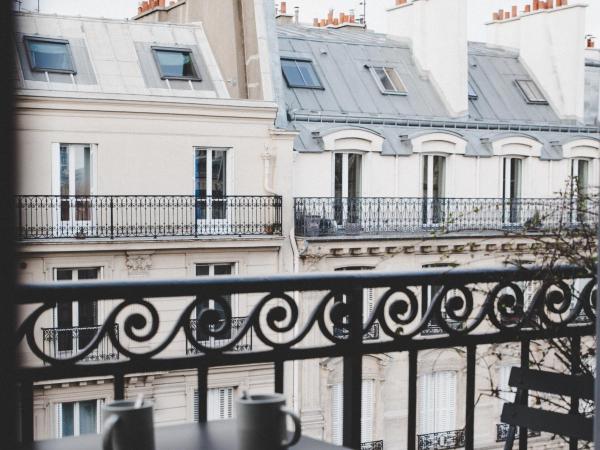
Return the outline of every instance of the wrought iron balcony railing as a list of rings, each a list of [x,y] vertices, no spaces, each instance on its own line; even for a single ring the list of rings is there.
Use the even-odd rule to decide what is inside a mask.
[[[59,328],[42,328],[43,342],[43,349],[44,353],[54,358],[69,358],[75,356],[89,344],[93,341],[101,326]],[[107,335],[97,343],[94,349],[82,361],[98,361],[115,360],[119,358],[119,354],[117,349]],[[113,323],[114,334],[118,337],[119,327],[117,323]]]
[[[418,435],[418,450],[441,450],[461,448],[465,446],[465,430],[454,430],[452,431],[448,431],[424,434]]]
[[[589,202],[589,210],[582,210],[581,204],[567,198],[532,198],[510,199],[486,198],[401,198],[379,197],[346,198],[312,197],[312,198],[295,198],[295,234],[308,237],[356,235],[380,235],[404,233],[429,233],[437,231],[458,232],[471,231],[475,232],[520,230],[535,231],[577,226],[582,222],[589,223],[598,219],[597,205],[592,208],[593,203]]]
[[[250,196],[200,197],[181,195],[125,195],[79,196],[24,195],[15,197],[18,239],[87,238],[120,238],[197,237],[217,235],[281,235],[282,217],[282,199],[278,196]]]
[[[190,319],[190,330],[195,337],[197,342],[205,347],[219,348],[227,344],[233,336],[237,335],[248,317],[232,317],[230,327],[227,327],[215,336],[208,336],[203,333],[198,319]],[[232,351],[252,351],[252,345],[253,333],[251,328],[236,345],[232,349]],[[186,355],[198,354],[202,352],[198,348],[193,346],[186,340]],[[214,333],[217,327],[211,325],[211,331]]]
[[[379,323],[374,323],[368,331],[368,332],[363,335],[364,340],[375,340],[379,339]],[[334,336],[339,338],[348,337],[350,332],[349,331],[349,327],[341,326],[334,326],[333,330]]]
[[[378,440],[380,441],[375,441],[365,442],[361,443],[361,445],[360,450],[384,450],[384,445],[383,440]]]
[[[283,393],[288,361],[324,358],[341,358],[343,363],[342,380],[342,433],[345,447],[361,447],[363,356],[406,352],[407,431],[405,448],[441,448],[461,445],[475,449],[475,384],[478,368],[476,355],[493,344],[514,343],[520,346],[521,360],[528,360],[532,341],[563,339],[573,352],[581,352],[581,337],[594,335],[596,279],[582,269],[567,267],[553,270],[504,268],[488,269],[434,269],[416,272],[351,271],[286,275],[201,277],[176,280],[105,280],[81,282],[56,282],[19,286],[14,295],[23,319],[13,342],[30,350],[40,363],[27,359],[28,365],[16,368],[20,401],[20,434],[26,442],[33,439],[34,391],[37,382],[83,377],[111,377],[115,400],[124,398],[126,375],[175,370],[196,370],[199,421],[206,422],[208,409],[208,375],[211,368],[245,364],[271,364],[273,368],[274,390]],[[416,423],[419,392],[417,383],[419,352],[452,347],[463,347],[466,380],[463,399],[464,430],[440,436],[417,436]],[[102,304],[109,301],[112,308],[87,346],[68,358],[41,345],[38,321],[60,304],[73,302]],[[246,319],[223,345],[216,345],[222,333],[230,328],[232,313],[227,296],[253,297],[253,306]],[[121,358],[92,364],[82,363],[108,338]],[[522,281],[535,281],[533,299],[525,310],[517,307],[523,299]],[[186,355],[171,353],[172,345],[183,334],[190,347],[199,352]],[[436,292],[422,315],[417,297],[420,291],[435,286]],[[159,308],[169,301],[178,301],[179,315],[175,320],[160,314]],[[364,291],[367,287],[379,292],[368,317],[362,317],[366,308]],[[254,341],[251,351],[237,351],[236,347],[252,331]],[[440,335],[423,336],[422,332],[433,321],[446,332]],[[336,336],[334,324],[349,324],[348,334]],[[379,325],[379,340],[366,338],[375,323]],[[575,279],[582,279],[577,296],[567,285]],[[586,324],[574,321],[582,311],[591,319]],[[115,326],[117,318],[124,324],[120,337]],[[509,323],[501,319],[506,314],[512,315]],[[521,443],[527,447],[527,436],[521,436]],[[134,340],[136,349],[127,347]]]
[[[496,426],[496,442],[503,442],[507,440],[509,431],[509,425],[505,423],[497,423]],[[528,430],[527,434],[529,438],[530,437],[537,437],[541,435],[539,431]],[[517,427],[515,433],[515,439],[518,439],[520,435],[520,429],[521,428]]]

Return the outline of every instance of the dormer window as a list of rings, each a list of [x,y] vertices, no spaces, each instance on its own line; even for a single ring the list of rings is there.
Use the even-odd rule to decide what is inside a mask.
[[[324,89],[316,73],[313,65],[310,60],[289,59],[281,59],[282,71],[288,87],[293,88]]]
[[[540,104],[547,105],[548,103],[538,86],[531,80],[517,80],[515,81],[521,92],[524,96],[527,102],[531,104]]]
[[[194,63],[192,52],[190,49],[157,47],[152,47],[155,59],[162,79],[202,81]]]
[[[66,40],[26,36],[24,40],[30,65],[32,71],[74,74],[76,73],[68,41]]]
[[[405,86],[397,72],[394,68],[388,67],[367,66],[376,82],[380,90],[384,94],[406,95],[407,91]]]

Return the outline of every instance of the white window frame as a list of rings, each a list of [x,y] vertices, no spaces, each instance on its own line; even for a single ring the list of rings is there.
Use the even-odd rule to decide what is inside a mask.
[[[367,66],[381,93],[387,95],[395,95],[406,96],[408,92],[404,82],[394,67],[384,66]],[[388,81],[394,88],[393,90],[386,89],[376,72],[378,70],[382,70],[384,73]],[[400,82],[400,87],[396,84]],[[395,76],[397,82],[394,79]]]
[[[77,278],[71,278],[71,281],[79,281],[78,274],[79,270],[96,270],[98,275],[96,280],[101,280],[103,277],[103,267],[97,266],[95,267],[57,267],[53,268],[53,281],[57,281],[57,272],[60,270],[68,270],[72,271],[72,274],[77,274]],[[79,301],[74,301],[71,303],[72,307],[72,319],[71,328],[79,327]],[[67,356],[71,356],[73,352],[76,353],[80,350],[77,347],[77,338],[74,332],[73,335],[72,351],[58,352],[59,354],[63,353]],[[52,311],[53,328],[58,328],[58,306],[55,306]],[[101,306],[102,302],[96,302],[97,321],[100,325],[103,321],[103,313],[101,316]]]
[[[58,199],[54,209],[54,216],[55,232],[58,236],[61,232],[61,227],[67,226],[82,227],[90,227],[93,223],[97,223],[95,215],[95,209],[91,207],[90,216],[90,220],[76,220],[62,221],[61,214],[61,178],[60,155],[61,147],[67,147],[69,156],[69,198],[74,197],[75,183],[75,174],[74,170],[75,164],[75,153],[72,149],[89,147],[90,151],[90,196],[96,195],[97,189],[97,145],[86,143],[72,143],[56,142],[52,144],[52,195]],[[70,219],[75,217],[75,207],[74,204],[70,207]]]
[[[231,193],[233,189],[231,173],[234,173],[232,169],[232,148],[228,147],[217,147],[193,146],[193,181],[194,197],[196,198],[195,186],[196,180],[196,153],[199,151],[206,151],[206,199],[210,198],[211,202],[206,202],[206,213],[204,218],[196,218],[198,225],[218,225],[219,229],[212,229],[210,234],[219,234],[220,229],[227,233],[228,224],[231,223],[230,213],[230,209],[227,203],[227,198]],[[212,168],[212,160],[214,151],[221,151],[225,153],[225,196],[223,200],[225,203],[225,218],[221,219],[214,219],[212,212]]]
[[[80,436],[80,419],[79,408],[80,402],[85,402],[95,400],[96,402],[96,434],[100,433],[101,425],[101,409],[106,399],[100,398],[102,399],[86,399],[74,401],[55,403],[55,434],[56,438],[63,438],[62,421],[62,408],[64,403],[73,403],[74,405],[73,412],[74,432],[73,436]]]
[[[443,220],[444,213],[442,210],[442,220],[436,222],[434,219],[434,211],[432,199],[443,199],[447,196],[448,178],[448,169],[449,157],[447,154],[425,153],[421,157],[421,163],[419,179],[421,182],[420,189],[421,197],[423,197],[423,185],[426,184],[426,190],[424,198],[427,199],[427,204],[422,206],[427,208],[424,224],[428,226],[435,226],[440,224]],[[443,159],[443,170],[442,179],[443,183],[437,183],[441,186],[442,196],[434,197],[433,195],[434,177],[434,162],[436,157]],[[427,172],[426,179],[424,179],[423,169],[426,163],[427,165]]]
[[[236,262],[225,261],[227,262],[195,262],[193,265],[194,275],[195,277],[202,276],[214,277],[215,276],[222,276],[214,274],[215,266],[223,266],[227,265],[231,267],[231,275],[236,275],[238,266]],[[237,317],[238,312],[238,298],[237,294],[231,294],[230,298],[231,300],[231,309],[232,317]],[[197,266],[209,266],[209,275],[196,275],[196,270]],[[214,308],[215,304],[214,300],[210,299],[209,302],[209,308]],[[195,318],[196,311],[194,308],[193,314],[193,318]]]
[[[503,218],[503,222],[511,225],[523,223],[522,210],[521,206],[519,203],[523,196],[526,158],[519,156],[511,155],[507,155],[502,158],[502,198],[509,209]],[[520,172],[518,182],[518,195],[514,197],[511,194],[511,188],[512,168],[511,164],[513,160],[520,161]],[[514,200],[517,204],[517,214],[516,221],[513,221],[509,203]]]

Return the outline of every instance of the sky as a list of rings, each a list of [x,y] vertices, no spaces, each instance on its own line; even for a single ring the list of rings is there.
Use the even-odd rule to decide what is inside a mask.
[[[98,17],[117,18],[122,19],[132,17],[137,11],[138,0],[21,0],[21,9],[36,10],[39,2],[40,11],[44,13],[52,13]],[[484,23],[491,19],[492,12],[501,8],[508,10],[515,4],[520,6],[532,2],[527,0],[468,0],[469,39],[475,41],[484,41],[486,36]],[[288,0],[288,11],[292,13],[294,6],[300,6],[300,21],[310,23],[314,17],[324,18],[329,8],[334,8],[336,12],[355,9],[357,16],[363,11],[362,0]],[[382,32],[386,31],[385,9],[394,4],[394,0],[365,0],[367,4],[367,24],[369,28]],[[587,13],[586,33],[596,36],[600,46],[600,0],[571,0],[571,3],[587,3],[589,7]],[[16,5],[18,0],[12,0]],[[220,1],[218,0],[203,0],[207,1]]]

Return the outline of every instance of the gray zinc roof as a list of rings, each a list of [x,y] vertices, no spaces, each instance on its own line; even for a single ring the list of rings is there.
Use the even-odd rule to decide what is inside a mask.
[[[324,152],[322,137],[336,129],[352,127],[357,127],[369,130],[381,135],[384,139],[382,154],[389,156],[407,156],[413,153],[411,142],[412,139],[424,133],[442,132],[457,135],[467,141],[466,156],[493,157],[491,143],[507,136],[521,135],[529,137],[542,143],[541,158],[547,160],[558,160],[562,158],[562,145],[574,138],[591,138],[600,140],[600,136],[588,135],[576,136],[568,133],[556,131],[524,133],[520,132],[496,130],[472,129],[456,130],[452,131],[445,129],[412,127],[388,125],[345,125],[333,123],[307,122],[296,122],[293,126],[299,133],[294,142],[294,150],[300,152],[315,153]]]
[[[380,34],[355,30],[337,30],[319,29],[294,25],[282,25],[278,27],[279,35],[280,57],[294,57],[311,59],[325,90],[283,88],[287,111],[304,112],[332,112],[352,115],[357,114],[441,117],[447,116],[447,111],[431,83],[420,75],[413,61],[408,43],[391,40]],[[367,64],[393,66],[401,77],[409,94],[405,96],[393,95],[382,95],[367,68]]]
[[[532,79],[518,59],[518,53],[511,49],[492,47],[483,43],[469,42],[469,81],[477,95],[477,99],[469,99],[469,117],[473,120],[487,120],[513,122],[553,123],[560,122],[559,118],[549,105],[528,104],[516,85],[514,80],[527,79]]]

